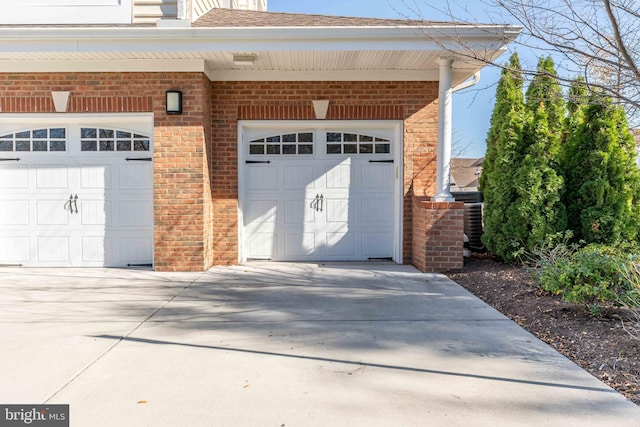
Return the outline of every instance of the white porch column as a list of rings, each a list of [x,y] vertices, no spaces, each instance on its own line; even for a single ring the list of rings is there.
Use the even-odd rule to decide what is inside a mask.
[[[432,201],[455,201],[450,192],[450,175],[452,132],[452,71],[453,59],[449,58],[441,58],[439,61],[440,66],[439,71],[439,108],[438,131],[437,167],[436,186],[436,195],[432,197]]]

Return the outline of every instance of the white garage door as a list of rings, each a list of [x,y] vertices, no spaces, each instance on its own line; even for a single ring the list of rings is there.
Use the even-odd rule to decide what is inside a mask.
[[[348,126],[309,123],[280,127],[242,127],[242,151],[241,209],[243,218],[242,243],[243,259],[269,259],[277,261],[363,260],[380,259],[397,259],[397,234],[396,219],[399,215],[396,200],[396,162],[397,126],[364,124]]]
[[[131,265],[151,265],[153,257],[153,212],[152,119],[148,116],[103,117],[90,115],[78,116],[45,116],[0,115],[0,265],[18,265],[38,267],[70,266],[91,267],[121,267]]]

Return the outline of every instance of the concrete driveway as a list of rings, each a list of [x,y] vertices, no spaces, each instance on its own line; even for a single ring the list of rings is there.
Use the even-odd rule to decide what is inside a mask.
[[[442,426],[640,426],[639,408],[442,275],[422,274],[411,267],[385,263],[373,264],[334,263],[314,264],[255,263],[246,266],[214,268],[204,273],[171,273],[110,269],[0,269],[0,403],[70,403],[71,426]]]

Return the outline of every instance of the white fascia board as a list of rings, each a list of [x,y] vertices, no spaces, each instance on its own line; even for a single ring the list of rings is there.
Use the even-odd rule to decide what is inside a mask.
[[[6,60],[0,61],[0,72],[41,72],[45,73],[68,72],[195,72],[204,73],[210,81],[438,81],[438,70],[346,70],[324,71],[294,71],[272,70],[257,71],[253,70],[216,70],[209,67],[204,60],[194,60],[83,60],[79,61],[59,60]],[[454,81],[463,80],[470,73],[464,72],[457,79],[454,72]]]
[[[98,52],[220,51],[249,51],[256,52],[274,50],[302,51],[319,50],[422,50],[455,49],[461,43],[473,45],[486,50],[500,49],[517,36],[519,29],[509,26],[487,26],[481,27],[455,26],[443,27],[313,27],[291,28],[171,28],[54,28],[34,27],[6,28],[0,29],[0,52]]]
[[[26,72],[200,72],[210,75],[212,72],[203,59],[183,59],[179,60],[161,59],[159,60],[150,59],[146,60],[0,60],[0,72],[17,72],[21,71]]]

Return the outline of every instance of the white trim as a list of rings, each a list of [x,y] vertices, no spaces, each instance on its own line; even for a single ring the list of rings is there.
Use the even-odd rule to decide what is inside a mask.
[[[356,129],[392,129],[394,133],[394,158],[395,172],[394,199],[394,238],[393,261],[399,264],[403,263],[403,243],[402,239],[403,225],[403,194],[404,172],[403,155],[404,151],[403,124],[402,120],[279,120],[238,120],[238,127],[237,163],[238,177],[238,264],[246,263],[247,259],[244,249],[246,245],[245,242],[243,213],[245,185],[244,178],[244,168],[246,151],[243,146],[244,138],[244,130],[248,128],[271,129],[279,129],[286,128],[291,130],[302,129],[306,130],[311,129],[317,130],[325,128]]]
[[[132,0],[92,0],[62,1],[56,0],[42,1],[25,0],[20,2],[16,1],[3,6],[0,18],[0,24],[27,24],[31,25],[38,24],[46,25],[51,24],[130,24],[132,20]]]
[[[454,52],[463,46],[465,51],[472,49],[477,52],[484,52],[489,59],[506,50],[506,44],[517,36],[518,32],[514,27],[496,26],[477,27],[461,26],[437,27],[328,27],[269,28],[255,27],[208,28],[118,27],[97,28],[77,27],[16,27],[0,28],[0,53],[31,53],[64,52],[68,53],[157,52],[188,52],[192,53],[213,52],[250,52],[257,53],[267,51],[359,51],[363,50],[384,51],[436,51],[449,50]]]
[[[204,73],[210,81],[382,81],[438,81],[438,70],[354,70],[332,71],[284,71],[228,70],[213,70],[204,59],[167,60],[149,60],[82,60],[76,61],[54,60],[0,60],[0,72],[41,72],[45,73],[66,72],[197,72]],[[454,81],[460,81],[466,78],[469,72],[454,72]]]
[[[53,123],[61,123],[98,124],[112,123],[121,124],[133,124],[137,123],[145,126],[145,128],[153,137],[154,121],[154,117],[153,113],[148,113],[67,113],[63,114],[53,113],[0,113],[0,124],[5,122],[13,124],[24,124]]]

